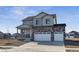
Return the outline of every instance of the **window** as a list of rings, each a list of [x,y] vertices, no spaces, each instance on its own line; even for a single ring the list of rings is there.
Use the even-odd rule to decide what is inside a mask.
[[[46,19],[46,24],[50,24],[50,19]]]
[[[40,23],[38,22],[40,21],[36,20],[36,24]]]

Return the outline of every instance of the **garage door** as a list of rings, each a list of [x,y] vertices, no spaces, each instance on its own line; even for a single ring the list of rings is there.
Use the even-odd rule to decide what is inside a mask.
[[[62,32],[57,32],[59,33],[54,33],[54,41],[64,41],[64,33]]]
[[[34,33],[34,41],[51,41],[51,33],[43,32],[39,33]]]

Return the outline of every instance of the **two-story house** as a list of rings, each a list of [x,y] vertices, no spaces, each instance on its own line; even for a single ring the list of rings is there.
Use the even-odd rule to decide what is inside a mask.
[[[20,31],[21,35],[22,33],[21,39],[25,39],[27,41],[63,41],[64,40],[65,26],[67,25],[63,24],[57,24],[56,14],[48,14],[44,12],[42,12],[40,13],[35,16],[31,16],[26,18],[22,20],[23,24],[17,27],[17,33],[19,29]]]

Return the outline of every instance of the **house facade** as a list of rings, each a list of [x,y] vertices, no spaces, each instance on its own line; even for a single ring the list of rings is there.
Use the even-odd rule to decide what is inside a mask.
[[[42,12],[38,14],[37,15],[28,17],[22,20],[23,24],[17,27],[17,34],[20,29],[20,31],[21,37],[20,35],[21,39],[22,39],[26,41],[64,41],[65,27],[67,25],[63,24],[57,24],[57,21],[56,14],[48,14],[44,12]]]
[[[0,31],[0,39],[3,39],[4,37],[4,33]]]

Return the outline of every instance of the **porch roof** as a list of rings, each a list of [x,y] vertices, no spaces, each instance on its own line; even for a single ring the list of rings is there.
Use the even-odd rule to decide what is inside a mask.
[[[64,23],[62,24],[55,24],[52,26],[66,26],[66,24]]]
[[[16,28],[21,29],[27,29],[31,28],[31,26],[22,24],[22,25],[17,26]]]

